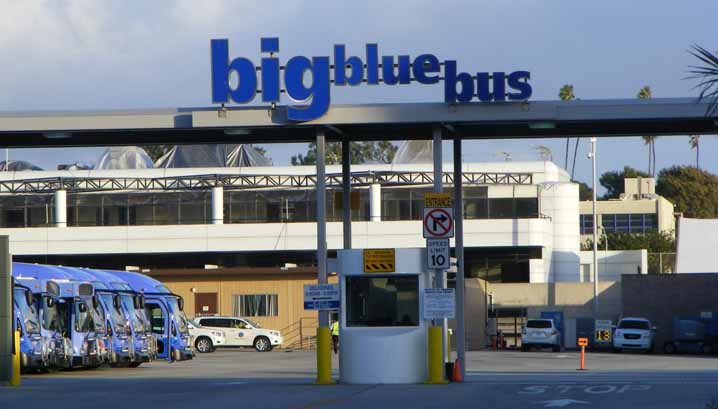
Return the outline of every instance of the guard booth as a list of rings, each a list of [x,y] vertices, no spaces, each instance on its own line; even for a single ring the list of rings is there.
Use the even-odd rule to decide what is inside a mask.
[[[422,293],[431,285],[430,275],[425,266],[426,250],[419,248],[409,249],[377,249],[337,250],[341,306],[340,313],[340,382],[354,384],[393,383],[419,383],[427,380],[427,331],[431,322],[423,319]]]

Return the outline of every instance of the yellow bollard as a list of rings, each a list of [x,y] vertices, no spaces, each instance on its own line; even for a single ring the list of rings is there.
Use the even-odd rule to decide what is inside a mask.
[[[444,384],[448,383],[444,376],[444,369],[442,337],[443,328],[438,326],[433,326],[429,328],[428,349],[428,371],[429,378],[426,383],[429,384]]]
[[[326,385],[334,383],[331,377],[331,337],[330,328],[326,327],[317,327],[317,376],[315,384],[322,385]]]
[[[14,335],[14,343],[15,347],[14,349],[15,353],[12,360],[13,364],[10,382],[9,381],[10,386],[20,386],[21,359],[20,340],[20,332],[15,330]]]

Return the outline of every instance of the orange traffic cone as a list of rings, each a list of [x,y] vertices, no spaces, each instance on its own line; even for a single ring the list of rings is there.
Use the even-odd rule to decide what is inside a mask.
[[[461,373],[461,366],[460,362],[457,358],[453,366],[453,372],[452,381],[455,382],[459,383],[463,382],[463,381]]]

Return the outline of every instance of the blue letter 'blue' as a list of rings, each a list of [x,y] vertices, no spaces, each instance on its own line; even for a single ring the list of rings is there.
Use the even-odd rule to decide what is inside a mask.
[[[212,99],[213,103],[226,103],[230,98],[237,103],[245,103],[250,101],[254,98],[256,91],[257,78],[254,65],[251,61],[245,58],[237,58],[229,62],[228,49],[228,42],[225,38],[211,41],[212,89]],[[237,89],[232,89],[229,83],[229,79],[231,71],[236,71],[239,79]]]
[[[518,93],[509,93],[509,100],[524,100],[530,98],[532,94],[532,88],[528,81],[530,78],[530,72],[526,71],[516,71],[508,75],[508,86],[513,89],[519,91]]]
[[[298,56],[292,58],[287,62],[285,72],[285,84],[288,96],[298,102],[304,102],[311,100],[308,106],[300,108],[298,107],[288,107],[287,113],[288,119],[296,121],[309,121],[320,117],[325,114],[329,107],[330,99],[329,57],[313,57],[311,61],[307,57]],[[304,86],[303,79],[306,71],[310,71],[312,76],[312,85],[308,88]]]
[[[279,102],[280,98],[280,68],[278,58],[271,56],[270,57],[261,59],[261,64],[262,70],[261,74],[262,82],[262,101],[267,102]],[[264,53],[274,53],[279,52],[279,38],[262,38],[260,42],[261,46],[261,51]]]
[[[425,84],[433,84],[439,81],[439,75],[431,76],[427,76],[426,73],[438,73],[440,70],[440,65],[436,56],[429,54],[423,54],[415,58],[412,68],[415,79],[420,83]]]

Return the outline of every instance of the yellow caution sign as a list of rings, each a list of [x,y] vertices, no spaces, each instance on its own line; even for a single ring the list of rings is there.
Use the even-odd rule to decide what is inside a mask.
[[[396,267],[395,258],[395,249],[365,249],[363,252],[364,273],[374,273],[395,272]]]
[[[453,201],[449,193],[424,193],[424,208],[449,208],[453,207]]]

